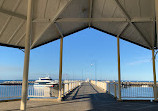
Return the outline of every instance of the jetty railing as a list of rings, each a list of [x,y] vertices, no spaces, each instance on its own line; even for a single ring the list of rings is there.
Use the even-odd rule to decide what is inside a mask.
[[[97,86],[106,91],[107,91],[107,82],[95,81],[91,80],[91,83]]]
[[[74,89],[81,85],[83,81],[64,81],[63,87],[62,90],[62,96],[64,96],[69,93]]]
[[[11,98],[20,98],[21,96],[21,92],[22,86],[20,85],[10,85],[12,86],[5,85],[1,85],[0,88],[0,100]]]
[[[58,86],[54,87],[56,88],[52,87],[34,87],[33,85],[29,85],[28,88],[28,97],[38,97],[36,98],[41,97],[58,97]],[[18,98],[20,99],[21,98],[22,86],[23,85],[0,85],[0,100],[11,99],[18,99]],[[64,81],[63,84],[62,91],[63,89],[62,94],[64,96],[74,89],[75,88],[79,86],[80,84],[81,86],[82,81]],[[52,92],[56,91],[55,92],[55,93]]]
[[[150,85],[137,85],[123,86],[122,84],[121,90],[121,94],[122,98],[154,98],[153,85],[148,86]]]
[[[137,82],[133,83],[129,84],[131,83],[126,84],[128,83],[122,82],[121,85],[121,98],[124,99],[129,99],[129,100],[134,98],[136,99],[140,98],[139,99],[143,98],[150,99],[148,98],[152,99],[154,98],[153,85],[153,83],[145,83],[145,84]],[[103,81],[91,81],[92,84],[96,85],[104,90],[106,89],[106,92],[112,95],[117,98],[118,96],[118,84],[117,82]],[[106,86],[103,86],[103,84],[106,84]]]

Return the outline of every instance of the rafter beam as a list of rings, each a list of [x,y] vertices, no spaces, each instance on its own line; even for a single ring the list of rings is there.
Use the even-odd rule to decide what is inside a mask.
[[[47,18],[41,19],[37,18],[35,19],[31,22],[36,23],[50,23],[51,21],[51,19],[45,19]]]
[[[56,28],[61,37],[64,38],[64,37],[60,29],[59,30],[59,25],[58,27],[57,23],[55,23]]]
[[[15,45],[17,45],[23,40],[26,35],[26,33],[24,33],[16,43]]]
[[[10,22],[12,18],[12,16],[9,16],[7,19],[0,32],[0,38],[3,37],[1,36]],[[21,1],[22,0],[18,0],[15,6],[13,7],[12,12],[16,12],[15,11],[19,5]]]
[[[12,16],[22,19],[26,20],[28,18],[24,15],[20,14],[10,11],[0,8],[0,12],[6,14],[10,16]]]
[[[73,1],[71,0],[70,0],[60,8],[57,12],[53,18],[52,20],[51,18],[51,21],[39,35],[34,41],[31,46],[31,50],[33,48],[38,41],[39,39],[40,41],[40,39],[46,30],[53,24],[54,24],[54,23],[59,16],[67,7],[68,5],[69,7],[69,4]]]
[[[91,26],[91,22],[92,14],[92,10],[93,0],[89,0],[89,28]]]
[[[123,28],[119,34],[117,34],[117,38],[118,37],[126,30],[129,25],[129,23],[127,23],[124,28]]]
[[[157,43],[158,33],[158,0],[155,0],[155,16],[156,20],[155,25],[155,38],[156,36],[155,40],[155,44],[156,46],[154,47],[157,47]]]
[[[127,16],[127,20],[128,19],[130,24],[136,29],[134,30],[138,30],[137,31],[142,37],[142,38],[150,48],[152,48],[151,44],[150,44],[143,34],[137,27],[136,25],[131,22],[131,18],[130,17],[122,6],[118,0],[113,0],[116,4],[120,10],[121,12],[122,10],[122,14],[123,13],[126,18]]]
[[[16,34],[21,28],[25,22],[23,21],[25,20],[21,21],[21,22],[17,28],[12,35],[8,41],[7,44],[9,44]]]
[[[62,19],[58,19],[54,22],[87,22],[91,21],[92,22],[132,22],[130,23],[137,22],[152,22],[155,20],[152,18],[133,18],[130,20],[126,18],[60,18]]]

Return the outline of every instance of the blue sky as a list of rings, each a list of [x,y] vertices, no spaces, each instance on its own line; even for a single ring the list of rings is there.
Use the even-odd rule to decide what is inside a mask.
[[[63,59],[63,79],[79,79],[86,78],[95,79],[95,69],[97,74],[97,79],[102,80],[117,80],[117,39],[110,35],[101,32],[94,29],[89,29],[89,28],[68,36],[64,38]],[[120,39],[121,67],[121,76],[122,80],[153,80],[152,63],[152,54],[150,50],[141,47],[125,41]],[[52,78],[57,79],[59,70],[59,52],[60,40],[58,40],[45,45],[32,50],[31,51],[30,60],[30,64],[29,79],[36,79],[41,76],[50,75]],[[0,80],[11,79],[22,79],[23,72],[23,68],[24,54],[23,52],[17,49],[0,46],[0,53],[1,51],[0,58]],[[157,64],[157,59],[156,62]],[[96,64],[96,69],[95,67]]]

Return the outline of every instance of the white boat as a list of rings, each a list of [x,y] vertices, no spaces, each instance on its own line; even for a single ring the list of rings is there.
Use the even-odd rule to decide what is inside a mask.
[[[142,87],[150,87],[147,85],[142,85]]]
[[[57,80],[53,81],[50,77],[41,77],[43,78],[39,78],[39,79],[35,81],[34,86],[35,87],[54,87],[54,85],[58,85],[58,81]]]

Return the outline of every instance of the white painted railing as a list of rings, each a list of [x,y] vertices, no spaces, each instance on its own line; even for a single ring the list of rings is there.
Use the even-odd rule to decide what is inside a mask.
[[[33,86],[29,86],[29,88],[28,88],[28,97],[51,97],[49,96],[50,95],[49,90],[51,89],[49,87],[33,87]],[[48,94],[49,94],[49,95]]]
[[[135,86],[137,85],[133,85],[125,88],[123,86],[121,89],[121,94],[122,98],[154,98],[154,93],[153,95],[154,91],[153,93],[153,87],[151,86],[141,86],[139,85]]]
[[[110,83],[109,81],[107,84],[108,89],[107,87],[107,91],[110,95],[111,93],[114,97],[118,97],[118,84],[114,82]]]
[[[82,81],[64,81],[62,92],[63,97],[64,96],[77,87],[81,85]]]
[[[56,96],[57,98],[58,94],[58,87],[55,88],[57,89],[55,89],[52,87],[33,87],[33,85],[29,85],[28,90],[28,97],[51,97]],[[7,99],[21,98],[22,86],[20,85],[0,85],[0,100]],[[63,87],[62,90],[63,90],[62,92],[63,96],[67,94],[82,83],[81,81],[64,81]],[[55,90],[56,90],[56,95],[53,94],[55,93],[51,93]]]
[[[150,86],[146,85],[142,85],[138,84],[139,85],[133,84],[135,85],[131,85],[126,87],[121,86],[121,97],[122,99],[127,98],[129,99],[132,98],[130,99],[135,98],[154,98],[153,90],[153,86],[151,84]],[[117,98],[118,96],[118,83],[116,82],[117,83],[113,82],[109,82],[95,81],[91,81],[92,84],[96,85],[104,90],[108,91],[106,92],[112,95]],[[106,83],[105,87],[103,84],[105,84]]]
[[[99,87],[105,91],[107,91],[107,83],[106,82],[96,81],[91,80],[91,83]]]
[[[1,85],[0,88],[0,99],[14,98],[21,97],[21,92],[22,86],[20,85],[12,85],[10,86],[6,85]]]

